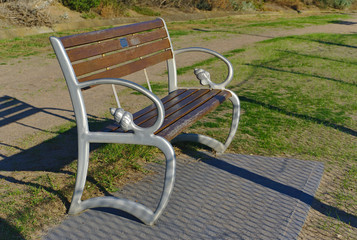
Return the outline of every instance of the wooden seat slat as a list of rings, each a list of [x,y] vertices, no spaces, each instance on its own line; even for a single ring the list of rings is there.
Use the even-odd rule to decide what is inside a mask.
[[[186,129],[191,126],[197,121],[203,117],[207,113],[212,111],[228,98],[231,97],[231,93],[227,91],[222,91],[213,97],[203,104],[199,106],[187,114],[177,119],[177,121],[173,122],[169,125],[161,127],[155,134],[159,136],[163,137],[169,141],[171,140],[181,133]]]
[[[199,96],[199,97],[195,98],[187,104],[183,105],[185,106],[180,106],[179,104],[174,106],[174,108],[170,113],[165,115],[165,118],[163,123],[160,129],[161,129],[166,127],[179,118],[187,114],[194,109],[203,104],[219,92],[221,90],[212,90],[204,93]],[[155,121],[155,119],[150,119],[150,120],[143,123],[138,126],[144,127],[148,127],[152,125]]]
[[[192,89],[186,91],[178,96],[163,104],[165,109],[165,116],[167,116],[171,114],[174,110],[172,109],[174,108],[181,104],[182,106],[182,102],[186,100],[191,97],[198,92],[198,90]],[[144,115],[139,118],[134,119],[134,122],[138,125],[140,125],[147,121],[155,122],[156,120],[157,113],[155,104],[154,107],[151,111],[148,112]],[[209,90],[201,90],[199,96],[196,95],[196,99],[197,98],[202,95]],[[193,100],[188,100],[191,101]]]
[[[153,29],[165,27],[161,19],[155,19],[155,20],[144,22],[123,26],[116,27],[114,28],[85,33],[73,35],[62,37],[60,39],[62,43],[65,48],[88,44],[88,43],[102,41],[108,39],[127,35],[139,32],[141,32]]]
[[[174,91],[169,94],[160,100],[164,103],[166,103],[168,102],[172,99],[188,91],[186,90],[188,89],[181,89]],[[151,111],[156,110],[156,106],[153,104],[133,114],[133,118],[134,120]],[[109,132],[118,130],[120,126],[116,123],[115,122],[111,124],[110,124],[103,129],[102,130],[102,131]]]
[[[170,45],[168,38],[163,40],[159,41],[140,46],[139,47],[131,48],[125,51],[119,52],[109,55],[83,62],[79,63],[73,65],[74,70],[76,73],[77,77],[86,74],[102,69],[104,69],[116,65],[130,61],[153,53],[168,49]]]
[[[67,54],[71,61],[74,62],[79,60],[88,58],[96,56],[123,49],[120,39],[116,39],[108,40],[104,42],[96,42],[92,44],[78,47],[70,49],[67,49]],[[167,38],[167,32],[163,29],[158,29],[151,32],[140,33],[134,35],[130,35],[126,37],[128,43],[127,47],[131,47],[162,39]]]
[[[174,91],[168,94],[168,95],[161,99],[162,103],[165,104],[170,101],[174,98],[188,91],[185,89],[180,89],[175,91]],[[151,111],[156,110],[156,106],[153,104],[152,104],[133,114],[133,119],[135,120],[138,118]]]

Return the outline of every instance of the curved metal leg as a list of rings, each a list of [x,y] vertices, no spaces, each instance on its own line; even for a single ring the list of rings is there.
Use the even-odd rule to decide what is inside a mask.
[[[207,146],[211,148],[217,152],[219,154],[223,153],[228,147],[232,141],[234,137],[238,127],[240,114],[240,104],[239,99],[235,93],[232,91],[228,90],[226,90],[231,92],[232,96],[230,99],[233,105],[232,116],[232,120],[231,124],[230,131],[227,138],[225,143],[223,144],[217,140],[212,138],[211,137],[199,134],[186,134],[186,133],[178,135],[177,137],[172,140],[173,144],[175,142],[182,142],[186,141],[191,142],[196,142]]]
[[[155,223],[162,213],[163,211],[166,207],[168,203],[169,198],[173,190],[175,180],[176,172],[176,158],[174,150],[172,146],[169,142],[164,139],[160,139],[160,146],[156,146],[164,153],[166,160],[166,166],[164,184],[162,194],[158,205],[156,209],[153,217],[151,222],[146,224],[151,225]]]
[[[155,212],[143,205],[139,203],[132,201],[111,196],[98,197],[89,199],[81,202],[81,198],[86,180],[87,171],[88,167],[89,145],[88,143],[80,144],[77,174],[76,184],[69,213],[74,214],[78,213],[87,209],[99,207],[109,207],[121,210],[131,214],[139,219],[147,225],[153,225],[160,216],[167,205],[168,201],[173,189],[175,178],[175,172],[176,160],[173,148],[169,142],[162,138],[154,136],[151,140],[152,141],[152,145],[157,147],[164,153],[166,160],[166,167],[163,191],[159,202]]]
[[[224,151],[220,152],[222,153],[228,148],[234,137],[238,128],[239,121],[240,115],[240,102],[238,96],[232,91],[228,90],[226,90],[231,92],[232,96],[230,99],[230,102],[231,100],[233,106],[232,115],[232,120],[229,134],[224,145],[225,146]]]
[[[80,206],[81,202],[81,199],[85,185],[86,181],[88,167],[89,159],[89,143],[83,139],[79,139],[78,144],[78,158],[77,169],[77,173],[74,192],[73,193],[71,204],[69,210],[68,214],[76,214],[82,211]]]

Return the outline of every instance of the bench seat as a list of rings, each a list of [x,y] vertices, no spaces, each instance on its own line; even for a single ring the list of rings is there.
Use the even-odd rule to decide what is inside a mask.
[[[170,94],[161,99],[165,108],[165,119],[162,125],[155,133],[155,134],[164,138],[169,141],[173,139],[183,131],[189,127],[208,113],[212,111],[228,98],[231,97],[231,92],[224,90],[194,89],[180,89],[170,93]],[[156,106],[153,104],[133,114],[135,124],[143,128],[151,126],[156,120],[157,115]],[[123,132],[119,125],[114,123],[105,127],[104,131],[117,132]]]

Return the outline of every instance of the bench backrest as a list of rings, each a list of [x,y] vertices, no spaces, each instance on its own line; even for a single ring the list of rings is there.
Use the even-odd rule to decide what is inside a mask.
[[[67,36],[59,38],[70,60],[78,81],[81,82],[101,78],[120,78],[166,60],[172,59],[173,55],[170,41],[164,21],[159,18],[154,20],[150,21],[91,32]]]

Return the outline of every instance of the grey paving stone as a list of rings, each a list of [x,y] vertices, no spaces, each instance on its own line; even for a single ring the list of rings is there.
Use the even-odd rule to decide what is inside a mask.
[[[177,159],[177,175],[174,191],[167,208],[155,226],[150,227],[143,224],[133,217],[118,210],[105,208],[89,210],[77,216],[70,216],[60,225],[50,230],[43,240],[66,239],[191,239],[296,239],[303,225],[323,173],[323,163],[307,161],[293,159],[227,154],[217,157],[201,152],[200,161],[184,154]],[[149,166],[159,174],[150,175],[141,181],[137,183],[127,185],[122,191],[114,194],[138,201],[154,209],[159,199],[162,185],[164,166],[157,164]]]

